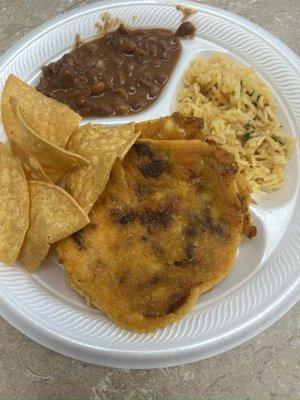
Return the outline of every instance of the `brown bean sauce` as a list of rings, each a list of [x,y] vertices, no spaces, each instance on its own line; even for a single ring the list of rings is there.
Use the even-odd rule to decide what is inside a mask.
[[[180,25],[175,33],[166,29],[128,29],[121,24],[116,31],[108,33],[101,37],[81,45],[71,52],[66,54],[61,59],[41,68],[43,74],[36,89],[44,94],[68,105],[82,116],[102,116],[125,115],[141,111],[153,103],[161,93],[173,70],[181,52],[180,38],[189,38],[193,36],[195,28],[190,22],[186,21]]]

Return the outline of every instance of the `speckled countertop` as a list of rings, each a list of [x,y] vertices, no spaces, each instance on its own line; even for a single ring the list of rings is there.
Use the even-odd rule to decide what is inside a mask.
[[[300,399],[299,346],[299,338],[300,306],[298,305],[270,328],[250,341],[224,354],[186,366],[153,370],[134,370],[114,369],[86,364],[60,355],[37,344],[24,336],[0,318],[0,399],[89,399],[93,400],[120,399],[190,399],[208,399],[263,400],[268,399],[293,400]],[[230,10],[255,22],[276,35],[299,55],[300,53],[300,0],[212,0],[203,2]],[[89,2],[77,0],[0,0],[0,54],[35,27],[58,14]]]

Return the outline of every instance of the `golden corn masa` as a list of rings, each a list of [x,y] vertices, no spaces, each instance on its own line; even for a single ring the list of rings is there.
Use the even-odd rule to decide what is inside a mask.
[[[193,139],[206,140],[204,133],[203,134],[204,123],[203,119],[189,116],[185,116],[175,111],[171,116],[167,116],[152,120],[145,121],[139,122],[135,124],[135,132],[141,131],[141,135],[140,138],[143,138],[159,140],[172,140],[189,139]]]
[[[119,161],[114,165],[109,182],[90,214],[90,225],[60,243],[57,248],[62,262],[67,270],[69,284],[92,304],[102,310],[119,326],[139,332],[154,330],[176,321],[192,307],[200,293],[212,287],[226,275],[232,266],[241,237],[245,209],[239,197],[236,181],[237,169],[233,157],[216,145],[195,140],[159,141],[145,139],[137,142],[129,152],[123,162]]]

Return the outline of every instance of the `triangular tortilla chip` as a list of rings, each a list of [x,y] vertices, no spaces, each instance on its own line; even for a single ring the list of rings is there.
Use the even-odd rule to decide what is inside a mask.
[[[115,127],[111,127],[89,124],[76,128],[67,145],[67,149],[80,155],[90,161],[90,165],[81,166],[70,172],[65,178],[66,188],[78,202],[84,210],[88,213],[104,189],[108,181],[112,167],[117,158],[123,159],[131,147],[139,136],[139,132],[135,132],[134,124],[130,123],[122,126]]]
[[[37,132],[39,136],[45,139],[49,142],[64,149],[73,131],[79,124],[81,117],[65,105],[47,97],[39,92],[34,88],[24,82],[13,75],[9,75],[3,89],[1,101],[1,110],[3,126],[7,136],[10,137],[16,129],[17,123],[10,102],[10,97],[16,97],[19,101],[24,114],[25,119],[31,128]]]
[[[15,117],[16,123],[16,128],[11,134],[10,139],[26,150],[39,161],[47,175],[48,175],[53,182],[57,182],[62,176],[76,165],[81,164],[87,164],[90,162],[79,155],[71,153],[52,144],[45,139],[39,136],[29,125],[23,115],[23,110],[21,109],[19,99],[12,97],[10,100]]]
[[[27,180],[37,180],[47,182],[52,182],[48,176],[37,159],[21,146],[13,142],[10,143],[11,150],[14,156],[18,157],[22,164],[24,171]]]
[[[7,145],[0,143],[0,260],[8,264],[12,264],[16,259],[23,242],[26,231],[28,227],[29,199],[28,188],[25,176],[20,161],[12,155],[10,150]]]
[[[38,181],[28,181],[30,201],[29,220],[29,227],[24,240],[19,256],[20,261],[31,271],[35,270],[47,255],[50,245],[68,236],[77,231],[89,223],[89,219],[87,215],[70,195],[61,188],[51,183],[47,183]]]

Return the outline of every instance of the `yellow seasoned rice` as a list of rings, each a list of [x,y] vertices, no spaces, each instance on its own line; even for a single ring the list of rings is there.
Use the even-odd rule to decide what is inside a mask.
[[[202,117],[205,122],[204,133],[210,138],[214,140],[225,149],[235,155],[237,163],[242,173],[251,186],[254,192],[270,192],[280,187],[284,181],[284,168],[292,153],[295,141],[285,133],[276,114],[276,104],[271,92],[258,76],[256,76],[254,70],[237,64],[220,54],[215,54],[209,59],[196,58],[184,77],[183,86],[178,95],[178,111],[189,116]]]

